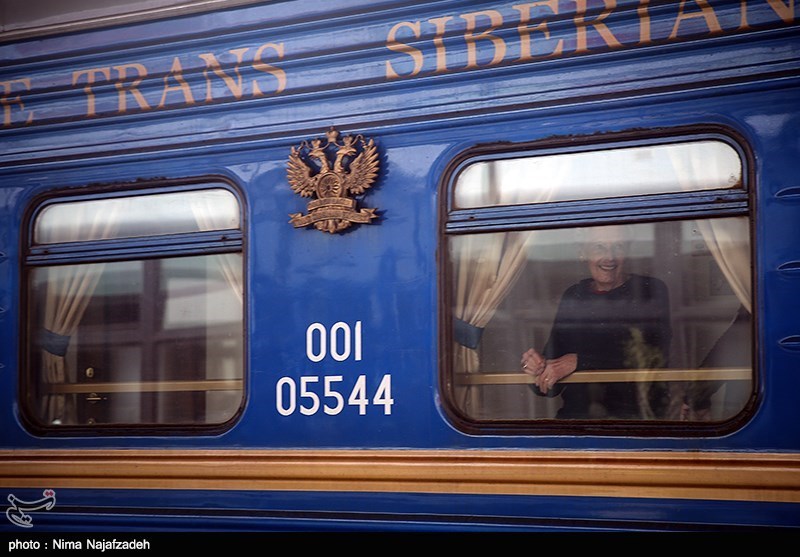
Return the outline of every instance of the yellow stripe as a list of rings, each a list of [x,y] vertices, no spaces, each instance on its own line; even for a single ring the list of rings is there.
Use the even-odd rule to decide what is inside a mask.
[[[752,368],[709,368],[707,369],[692,369],[612,370],[587,370],[574,372],[566,378],[561,379],[558,383],[601,383],[624,382],[683,381],[718,381],[727,380],[748,381],[752,380]],[[534,376],[522,372],[493,372],[489,373],[459,373],[455,375],[456,385],[533,384]]]
[[[575,451],[337,450],[246,451],[230,450],[29,450],[21,451],[0,451],[0,488],[198,489],[219,490],[316,490],[325,491],[600,496],[648,498],[674,498],[784,502],[800,502],[800,455],[792,454]]]
[[[243,391],[243,380],[205,380],[203,381],[150,381],[116,382],[66,383],[44,385],[46,392],[59,394],[92,393],[125,393],[132,392],[136,393],[151,392],[228,391]]]

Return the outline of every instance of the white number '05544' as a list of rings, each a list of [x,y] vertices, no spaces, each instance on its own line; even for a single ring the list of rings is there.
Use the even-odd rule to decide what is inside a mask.
[[[283,416],[289,416],[299,410],[302,415],[309,416],[317,414],[320,410],[329,415],[338,415],[348,406],[357,407],[359,415],[366,415],[369,405],[382,406],[384,415],[391,415],[391,408],[394,403],[391,393],[391,374],[385,374],[370,399],[366,375],[359,375],[346,398],[343,394],[347,391],[341,389],[344,378],[340,375],[322,376],[303,376],[299,378],[299,391],[297,381],[291,377],[281,377],[276,384],[276,410]]]

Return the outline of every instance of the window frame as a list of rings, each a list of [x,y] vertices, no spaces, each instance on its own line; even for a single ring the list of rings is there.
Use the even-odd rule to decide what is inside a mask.
[[[745,137],[729,127],[713,125],[629,131],[595,135],[555,137],[536,141],[483,143],[463,150],[454,156],[443,172],[440,183],[439,272],[439,356],[438,377],[443,411],[457,430],[473,435],[550,436],[554,435],[660,437],[692,437],[725,435],[740,428],[751,418],[760,399],[760,370],[758,354],[759,313],[755,228],[756,207],[755,159]],[[453,287],[454,273],[449,261],[449,241],[452,236],[482,233],[574,228],[618,224],[652,223],[718,217],[743,217],[749,220],[752,295],[751,348],[752,383],[749,399],[739,413],[724,421],[712,422],[570,420],[544,419],[529,420],[479,419],[468,416],[454,403],[455,374],[453,346],[454,342]],[[460,172],[472,163],[526,157],[575,153],[629,147],[641,147],[707,140],[723,141],[738,153],[742,165],[741,188],[713,189],[536,203],[467,208],[455,208],[454,192]]]
[[[19,351],[21,362],[18,389],[21,422],[32,433],[42,436],[169,436],[216,435],[230,430],[242,416],[248,396],[248,329],[247,246],[245,230],[248,226],[246,199],[240,187],[225,176],[210,175],[174,180],[141,180],[134,183],[122,182],[76,188],[66,187],[49,190],[31,199],[24,214],[20,248],[20,298],[21,302]],[[30,282],[34,269],[60,265],[102,263],[215,255],[224,253],[239,253],[242,257],[242,273],[243,295],[241,335],[242,341],[242,391],[238,407],[228,421],[211,424],[81,424],[52,426],[40,423],[29,405],[33,399],[27,396],[30,388],[36,381],[36,371],[32,367],[30,348],[35,326],[30,317],[33,301]],[[114,199],[205,190],[222,188],[235,196],[239,213],[239,228],[233,229],[185,232],[157,235],[46,244],[34,244],[34,229],[37,218],[47,206],[62,203]]]

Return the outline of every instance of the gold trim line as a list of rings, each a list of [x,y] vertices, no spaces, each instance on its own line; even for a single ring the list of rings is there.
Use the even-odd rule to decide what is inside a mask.
[[[589,370],[577,371],[559,381],[559,383],[593,383],[673,381],[748,381],[752,380],[752,368],[716,368],[694,369],[675,369],[632,370],[628,369],[608,370]],[[457,373],[455,377],[457,385],[525,384],[532,384],[535,378],[527,373],[506,371],[505,372],[469,373]]]
[[[67,394],[84,393],[160,392],[221,391],[236,390],[241,391],[243,387],[243,380],[206,380],[202,381],[153,381],[131,382],[100,382],[49,384],[45,384],[44,387],[47,393]]]
[[[266,451],[232,450],[8,450],[0,451],[0,486],[7,488],[48,488],[254,490],[278,490],[410,493],[436,493],[593,496],[648,498],[671,498],[784,502],[800,503],[800,454],[574,451],[338,450],[329,451],[307,450]]]

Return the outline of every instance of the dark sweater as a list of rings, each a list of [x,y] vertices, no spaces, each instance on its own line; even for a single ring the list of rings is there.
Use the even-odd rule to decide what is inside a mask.
[[[668,290],[663,282],[656,278],[632,275],[622,286],[607,292],[597,292],[591,289],[592,279],[585,279],[567,289],[561,299],[549,340],[544,349],[544,357],[550,359],[573,353],[577,354],[577,370],[643,369],[665,367],[668,358],[671,333]],[[644,399],[657,418],[666,410],[667,396],[665,386],[637,383],[558,384],[548,395],[561,394],[564,402],[556,417],[574,419],[606,418],[633,419],[654,416],[643,410],[642,387],[646,388]]]

